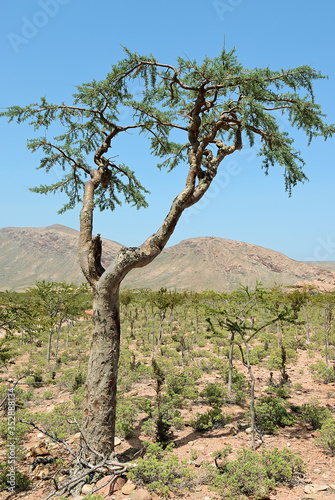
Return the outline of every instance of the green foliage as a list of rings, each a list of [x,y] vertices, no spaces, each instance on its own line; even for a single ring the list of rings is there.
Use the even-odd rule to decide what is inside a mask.
[[[134,429],[135,417],[137,414],[137,409],[133,401],[126,398],[121,399],[119,398],[117,399],[116,422],[116,434],[127,439],[131,437],[134,433]]]
[[[255,405],[255,417],[256,425],[266,434],[273,434],[277,431],[278,427],[283,427],[293,425],[295,421],[295,418],[293,414],[288,412],[282,400],[281,399],[268,396],[264,396],[257,399]]]
[[[76,425],[68,423],[75,417],[80,426],[82,417],[82,413],[81,409],[76,408],[72,402],[68,402],[66,403],[61,403],[56,406],[52,412],[48,413],[44,413],[34,414],[32,419],[36,425],[41,426],[46,431],[56,436],[61,439],[66,439],[70,435],[77,431]]]
[[[266,393],[275,394],[276,396],[277,397],[281,399],[287,399],[290,397],[290,393],[288,387],[284,385],[285,386],[278,386],[280,387],[273,386],[267,387],[265,391]]]
[[[301,477],[305,472],[303,460],[298,456],[294,455],[294,453],[287,449],[279,450],[276,447],[272,450],[264,451],[262,453],[261,460],[265,467],[269,478],[275,480],[276,484],[290,482],[293,478]]]
[[[309,140],[320,136],[327,139],[333,135],[335,126],[326,124],[321,108],[314,100],[313,83],[326,77],[309,66],[277,71],[269,68],[246,69],[239,63],[234,51],[222,51],[218,57],[204,59],[201,63],[178,58],[176,67],[160,63],[152,56],[139,55],[126,49],[126,58],[113,65],[105,79],[81,84],[69,104],[55,104],[42,97],[39,102],[24,107],[12,106],[3,111],[0,115],[18,123],[27,121],[37,131],[41,129],[41,135],[28,141],[28,148],[33,152],[42,150],[39,168],[49,171],[58,166],[64,173],[63,178],[53,184],[33,188],[34,193],[64,192],[69,199],[62,210],[70,209],[82,200],[82,187],[92,167],[90,163],[93,156],[96,164],[104,169],[101,185],[96,188],[96,204],[101,210],[114,208],[121,203],[119,196],[138,208],[147,205],[144,196],[146,191],[128,165],[114,163],[102,154],[110,149],[112,140],[131,129],[148,137],[151,153],[159,159],[158,167],[171,169],[188,160],[191,133],[203,151],[198,160],[199,179],[207,181],[206,177],[214,176],[218,165],[226,155],[242,148],[244,143],[252,147],[261,139],[258,153],[263,159],[262,167],[267,174],[271,166],[277,164],[284,168],[285,187],[290,194],[292,187],[306,179],[303,169],[304,162],[287,131],[282,131],[278,117],[273,111],[277,110],[286,115],[290,125],[305,133]],[[63,131],[53,138],[47,133],[53,125],[60,125]],[[207,143],[217,143],[216,156],[208,155]],[[135,94],[131,92],[134,80],[141,85],[143,90]],[[182,143],[175,143],[175,131],[186,134]],[[129,121],[120,118],[120,113],[129,108]],[[197,110],[197,128],[191,118],[193,109]]]
[[[147,486],[149,490],[155,492],[164,498],[169,498],[169,492],[173,492],[177,495],[190,489],[194,482],[194,474],[184,463],[180,463],[177,456],[172,453],[173,445],[168,445],[164,450],[162,445],[158,443],[155,444],[147,443],[147,448],[145,456],[136,460],[136,466],[129,471],[128,475],[129,479],[133,480],[137,486]]]
[[[47,400],[49,399],[53,399],[54,395],[54,391],[50,389],[51,390],[46,390],[43,394],[43,399]]]
[[[328,367],[326,363],[324,361],[320,360],[314,364],[309,367],[312,372],[313,379],[319,382],[322,382],[326,384],[335,382],[335,369],[332,367]]]
[[[16,419],[15,426],[15,436],[9,436],[8,432],[8,423],[7,418],[0,418],[0,434],[1,438],[6,439],[10,438],[14,438],[18,444],[30,431],[29,426],[19,421],[24,420],[30,419],[30,415],[25,409],[21,409],[16,411],[15,418]]]
[[[232,384],[236,391],[237,390],[245,390],[247,386],[247,381],[246,377],[243,373],[238,371],[236,367],[233,367],[232,374]],[[225,366],[223,370],[222,371],[223,376],[225,381],[228,382],[229,366]]]
[[[321,429],[323,423],[331,417],[331,413],[329,409],[320,405],[319,400],[315,399],[309,402],[302,405],[299,413],[302,420],[312,425],[313,429]]]
[[[179,395],[186,399],[193,400],[197,398],[198,392],[195,386],[195,380],[188,373],[184,371],[185,372],[167,375],[167,392],[170,397],[174,397],[175,395]]]
[[[232,420],[229,415],[224,415],[219,408],[215,408],[204,413],[202,414],[196,413],[195,419],[192,419],[190,423],[191,427],[198,431],[206,431],[210,430],[214,428],[223,427]]]
[[[274,479],[270,479],[264,466],[262,466],[259,456],[250,450],[244,450],[238,451],[238,455],[236,460],[230,462],[226,462],[220,469],[215,471],[211,480],[211,487],[228,500],[243,498],[243,495],[252,496],[256,499],[260,499],[267,498],[271,490],[275,489],[275,483]]]
[[[284,483],[289,482],[296,477],[301,477],[304,471],[302,460],[291,452],[285,449],[281,451],[276,448],[260,455],[250,450],[243,449],[237,452],[237,458],[230,462],[226,460],[216,469],[211,469],[211,478],[210,480],[211,488],[218,492],[227,500],[236,500],[247,496],[251,496],[256,499],[264,499],[269,498],[269,494],[273,491],[278,483]],[[226,457],[227,453],[223,453],[219,458]]]
[[[13,363],[13,358],[15,357],[15,353],[12,346],[10,344],[10,336],[7,334],[5,338],[0,339],[0,369],[4,367],[6,367],[10,364]]]
[[[27,475],[24,474],[17,470],[15,470],[15,489],[14,487],[15,492],[21,492],[27,490],[32,482]],[[0,491],[6,490],[9,486],[9,482],[10,466],[8,465],[0,464]]]
[[[202,391],[201,390],[200,396],[204,398],[206,402],[214,408],[217,408],[222,405],[225,398],[227,394],[227,390],[218,382],[212,383],[207,383]]]
[[[271,370],[282,370],[283,366],[283,352],[281,348],[278,348],[273,350],[269,356],[268,361],[268,368]],[[293,349],[285,347],[285,353],[286,357],[284,363],[284,367],[286,367],[286,364],[290,362],[294,362],[297,358],[297,353]]]
[[[322,425],[320,430],[319,433],[319,441],[326,450],[333,456],[335,456],[335,420],[331,418],[328,418]]]
[[[72,387],[72,391],[76,391],[77,389],[83,385],[86,379],[85,375],[81,372],[80,372],[76,374],[75,373],[74,380]]]

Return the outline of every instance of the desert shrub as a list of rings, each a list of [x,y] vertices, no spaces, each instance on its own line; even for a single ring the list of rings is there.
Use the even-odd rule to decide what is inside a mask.
[[[149,490],[155,492],[164,498],[168,498],[170,492],[177,494],[187,491],[193,486],[195,475],[183,462],[180,463],[177,456],[172,453],[173,447],[172,443],[165,448],[158,443],[154,444],[148,442],[145,457],[136,459],[136,466],[129,471],[128,478],[134,481],[137,486],[147,486]]]
[[[79,409],[75,408],[72,402],[65,402],[67,403],[62,403],[56,406],[52,412],[48,413],[44,413],[34,414],[33,422],[42,427],[45,431],[50,432],[61,439],[65,439],[70,435],[77,431],[75,424],[71,424],[67,421],[72,421],[74,416],[80,425],[82,418],[82,413]]]
[[[17,470],[15,470],[15,484],[14,488],[15,492],[19,492],[27,490],[31,483],[29,477]],[[0,464],[0,491],[7,490],[10,486],[9,479],[10,469],[8,465]]]
[[[203,373],[209,374],[213,372],[216,368],[216,366],[212,359],[200,359],[199,365],[198,365],[200,369]]]
[[[255,407],[255,417],[256,425],[261,428],[264,433],[269,434],[273,434],[277,431],[278,427],[283,427],[293,425],[295,421],[295,416],[291,413],[288,412],[282,400],[278,398],[274,398],[270,396],[264,396],[256,400]]]
[[[302,477],[305,471],[304,467],[304,463],[302,459],[289,450],[285,448],[282,450],[275,449],[262,452],[261,461],[264,465],[266,469],[268,477],[275,480],[276,484],[281,483],[289,483],[293,478]]]
[[[58,382],[60,389],[63,387],[67,388],[68,390],[75,391],[85,382],[85,377],[81,371],[78,371],[78,368],[71,368],[64,370],[64,371],[60,377],[59,376]]]
[[[149,417],[141,426],[142,430],[149,436],[154,437],[156,440],[164,445],[171,439],[173,429],[181,429],[184,427],[184,423],[175,400],[176,397],[178,403],[178,396],[172,398],[164,393],[160,398],[159,409],[156,402],[146,398],[140,398],[138,405],[139,409],[146,412]]]
[[[193,378],[186,373],[184,371],[183,373],[168,375],[167,378],[167,392],[171,397],[175,397],[175,395],[179,395],[187,399],[193,400],[197,398],[198,392],[195,387],[195,382]]]
[[[83,385],[76,390],[72,396],[72,402],[76,410],[82,410],[83,403],[85,394],[85,388]]]
[[[335,456],[335,420],[331,418],[328,418],[323,424],[319,432],[320,433],[319,437],[319,441],[326,450],[330,452],[332,456]]]
[[[192,419],[190,423],[191,427],[198,431],[206,431],[215,428],[222,427],[231,421],[231,417],[222,413],[220,409],[215,408],[203,414],[197,413],[194,419]]]
[[[254,347],[253,347],[249,355],[250,364],[252,365],[256,365],[257,364],[265,358],[268,354],[269,353],[265,350],[263,345],[258,345]]]
[[[205,338],[201,337],[199,337],[196,341],[197,346],[200,348],[202,348],[206,346],[207,342]]]
[[[207,383],[203,390],[201,391],[200,396],[204,398],[206,402],[214,408],[216,408],[222,405],[225,398],[227,394],[227,390],[218,382],[212,383]]]
[[[325,407],[321,406],[318,400],[314,399],[307,403],[302,405],[300,410],[301,418],[304,421],[312,425],[313,429],[320,429],[325,421],[331,417],[331,413],[329,409]]]
[[[49,389],[45,391],[44,390],[43,397],[44,400],[53,399],[54,395],[54,393],[52,389]]]
[[[31,390],[25,391],[19,387],[17,385],[14,390],[15,396],[15,409],[16,411],[25,407],[26,403],[25,402],[33,399],[34,397],[34,392]],[[4,384],[0,386],[0,402],[2,402],[6,396],[8,388],[5,384]],[[8,397],[7,399],[4,403],[1,409],[7,414],[8,406]]]
[[[271,393],[276,395],[276,397],[283,399],[287,399],[290,397],[290,393],[288,387],[285,385],[281,386],[277,386],[279,387],[273,386],[267,387],[265,390],[266,393]]]
[[[133,402],[125,399],[117,399],[116,418],[116,433],[120,436],[126,438],[130,438],[134,433],[134,427],[135,417],[137,413],[137,409]]]
[[[29,426],[25,424],[20,422],[20,420],[24,420],[29,421],[31,418],[31,414],[24,409],[16,410],[15,417],[15,436],[9,436],[8,424],[7,417],[0,419],[0,437],[4,439],[13,438],[16,440],[16,443],[20,442],[30,431]]]
[[[44,383],[42,374],[42,370],[37,369],[39,370],[34,371],[28,376],[26,378],[26,383],[34,388],[38,388],[42,386],[43,386]]]
[[[74,375],[74,380],[71,389],[73,390],[71,391],[76,391],[77,389],[83,385],[86,379],[85,375],[81,372],[78,373]]]
[[[244,374],[240,372],[234,367],[233,366],[232,375],[232,384],[235,391],[245,389],[247,385],[247,380]],[[226,382],[228,382],[229,370],[229,366],[227,365],[223,368],[222,373],[223,377]]]
[[[235,403],[239,405],[242,405],[246,400],[246,395],[245,391],[241,390],[236,390],[235,393]]]
[[[185,368],[184,373],[190,376],[194,381],[195,382],[202,377],[202,373],[201,369],[197,366],[191,366],[193,367],[189,367]]]
[[[283,365],[283,352],[282,348],[277,348],[272,351],[268,359],[268,368],[271,370],[281,370]],[[295,350],[289,347],[285,346],[284,350],[285,354],[285,363],[286,365],[296,360],[298,356]]]
[[[326,363],[324,361],[320,360],[314,364],[310,366],[310,370],[313,372],[312,376],[315,381],[322,382],[326,384],[330,383],[335,382],[335,371],[334,367],[328,367]]]
[[[244,498],[244,496],[252,496],[257,499],[268,498],[270,491],[275,489],[275,480],[268,477],[266,469],[261,463],[260,456],[249,450],[244,449],[237,452],[237,458],[231,462],[227,462],[218,469],[212,471],[213,475],[210,481],[211,488],[218,492],[225,499],[230,500]]]
[[[251,496],[256,499],[264,499],[269,498],[270,491],[274,490],[277,484],[289,482],[295,477],[299,477],[304,473],[303,461],[288,450],[285,449],[281,451],[275,448],[260,455],[250,450],[243,449],[237,452],[237,458],[230,462],[226,460],[217,469],[210,469],[211,473],[210,482],[212,488],[221,494],[223,498],[231,500],[245,498],[245,496]],[[224,453],[224,457],[228,454]]]
[[[172,436],[172,427],[177,428],[183,428],[183,421],[180,413],[177,409],[180,405],[180,396],[172,393],[172,397],[164,392],[165,380],[165,372],[154,358],[152,361],[152,369],[155,382],[154,387],[156,394],[155,398],[152,402],[148,398],[140,399],[138,407],[148,413],[149,419],[141,425],[146,434],[155,437],[156,441],[166,446]],[[167,369],[166,364],[164,369]]]

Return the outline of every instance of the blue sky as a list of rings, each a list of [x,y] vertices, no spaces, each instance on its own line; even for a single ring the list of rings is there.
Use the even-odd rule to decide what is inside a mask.
[[[116,2],[108,0],[6,0],[1,3],[0,30],[1,52],[0,107],[37,102],[41,95],[54,102],[69,102],[77,84],[92,80],[104,78],[111,66],[124,57],[122,46],[143,54],[151,53],[162,62],[173,64],[178,56],[200,60],[205,56],[218,56],[225,40],[226,49],[236,48],[238,58],[247,67],[289,68],[306,63],[327,75],[329,79],[318,82],[315,88],[317,101],[321,104],[329,122],[335,123],[334,89],[335,85],[335,32],[334,28],[335,4],[331,1],[284,0],[271,2],[264,0],[171,0],[164,2],[149,0]],[[298,260],[335,260],[334,196],[335,176],[335,139],[324,142],[321,138],[308,147],[304,136],[292,133],[306,162],[305,172],[311,181],[295,188],[291,198],[285,193],[282,172],[279,167],[272,169],[269,176],[265,176],[254,150],[246,149],[229,158],[205,198],[183,215],[168,245],[175,244],[184,239],[201,236],[214,236],[247,242],[276,250]],[[39,157],[26,150],[26,140],[33,135],[27,125],[7,124],[2,118],[0,140],[1,182],[0,187],[1,212],[0,226],[40,227],[58,223],[78,229],[79,207],[62,215],[56,213],[64,201],[59,195],[43,196],[29,192],[27,187],[56,181],[60,178],[58,170],[48,175],[35,170]],[[113,212],[95,213],[94,232],[129,246],[138,245],[158,228],[167,212],[171,201],[183,186],[185,170],[182,166],[170,174],[158,171],[144,144],[138,155],[129,136],[129,142],[118,152],[120,163],[125,159],[151,193],[148,197],[149,208],[138,211],[125,205]],[[284,120],[282,126],[289,131]]]

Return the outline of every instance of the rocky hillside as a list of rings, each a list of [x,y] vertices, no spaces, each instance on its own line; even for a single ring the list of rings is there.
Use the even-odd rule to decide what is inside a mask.
[[[12,227],[0,229],[0,291],[7,290],[22,290],[40,280],[73,282],[79,284],[86,281],[79,266],[78,253],[78,231],[58,224],[42,228],[16,228]],[[109,240],[103,240],[104,252],[104,257],[108,262],[112,260],[122,245]]]
[[[159,257],[145,268],[133,270],[124,281],[124,285],[129,287],[158,289],[162,287],[179,289],[230,291],[237,288],[240,283],[253,287],[257,281],[261,281],[265,287],[277,284],[291,285],[297,282],[315,282],[325,289],[335,284],[335,273],[326,268],[295,261],[277,252],[254,245],[213,237],[203,237],[185,240],[174,246],[165,249]],[[23,290],[37,280],[65,281],[79,283],[84,281],[77,258],[78,232],[65,226],[54,225],[44,228],[0,228],[0,290]],[[122,246],[118,243],[103,239],[103,266],[108,265]]]

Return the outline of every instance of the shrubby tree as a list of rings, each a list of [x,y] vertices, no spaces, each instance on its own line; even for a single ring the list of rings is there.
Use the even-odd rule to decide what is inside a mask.
[[[215,335],[220,336],[224,336],[224,331],[228,332],[229,342],[229,350],[228,395],[230,394],[231,388],[233,368],[233,361],[234,345],[239,348],[243,364],[247,367],[251,382],[251,389],[250,393],[251,397],[250,407],[251,425],[251,440],[252,448],[255,449],[255,378],[252,369],[250,358],[250,344],[264,329],[278,322],[282,323],[294,323],[296,319],[300,307],[299,303],[273,303],[273,290],[265,290],[258,282],[254,291],[250,291],[248,287],[241,286],[239,290],[231,293],[230,295],[222,294],[222,307],[219,311],[209,310],[215,313],[215,319],[219,327],[215,326],[212,320],[208,317],[209,330]]]
[[[259,154],[266,174],[275,163],[283,168],[285,187],[290,193],[293,186],[306,179],[303,169],[304,163],[289,134],[280,130],[278,119],[281,113],[286,115],[291,125],[305,133],[310,141],[316,137],[330,138],[335,128],[326,124],[320,106],[314,102],[313,82],[325,77],[308,66],[278,71],[267,68],[246,69],[238,61],[234,52],[223,51],[217,58],[205,58],[202,63],[178,58],[175,65],[161,63],[152,56],[147,57],[126,51],[126,57],[111,68],[105,79],[79,85],[71,103],[50,103],[44,96],[40,102],[23,107],[12,106],[0,114],[19,123],[27,121],[37,130],[42,129],[41,136],[28,141],[29,150],[43,152],[39,167],[48,171],[58,165],[64,173],[63,178],[54,184],[37,187],[32,190],[43,194],[63,191],[69,198],[61,212],[81,202],[79,258],[83,273],[93,289],[93,336],[87,376],[83,427],[86,439],[91,447],[107,455],[113,450],[114,437],[117,377],[120,340],[119,285],[130,270],[149,264],[164,248],[184,210],[198,202],[208,190],[222,163],[226,158],[242,149],[245,144],[254,146],[256,139],[260,139]],[[126,136],[130,147],[134,147],[133,137],[136,132],[149,138],[149,153],[159,158],[159,166],[171,170],[181,164],[185,167],[185,184],[174,200],[161,226],[139,246],[121,249],[113,262],[105,270],[101,263],[101,240],[99,235],[93,237],[93,214],[96,209],[115,209],[122,197],[137,208],[146,207],[145,190],[134,171],[122,162],[117,164],[110,158],[112,145],[117,149],[119,136]],[[53,124],[64,129],[55,137],[51,137]],[[132,93],[133,81],[143,87],[141,92]]]
[[[49,333],[48,339],[47,358],[47,363],[50,363],[51,353],[52,337],[55,332],[57,333],[55,352],[55,365],[57,360],[60,333],[62,325],[68,320],[78,318],[83,312],[84,308],[78,298],[87,291],[85,284],[79,287],[73,284],[69,284],[65,282],[48,282],[44,281],[37,281],[35,285],[27,289],[28,298],[33,299],[35,312],[37,310],[38,323],[48,329]]]

